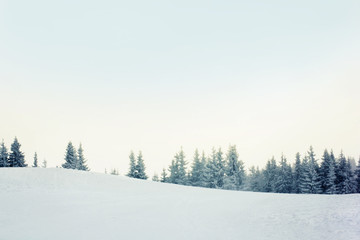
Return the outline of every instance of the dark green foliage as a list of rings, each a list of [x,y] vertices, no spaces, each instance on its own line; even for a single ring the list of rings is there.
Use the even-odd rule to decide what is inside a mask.
[[[8,167],[9,163],[8,164],[8,159],[9,155],[6,147],[4,143],[4,142],[3,140],[0,146],[0,167]]]
[[[67,146],[66,152],[65,155],[65,163],[63,164],[62,165],[63,168],[70,169],[76,169],[78,160],[77,154],[76,150],[71,142],[69,142]]]
[[[25,162],[24,158],[24,154],[20,151],[20,148],[21,146],[16,137],[15,138],[13,143],[11,146],[11,152],[9,156],[8,165],[8,167],[26,167],[27,165]]]
[[[344,152],[341,152],[338,159],[338,165],[336,171],[336,181],[337,193],[340,194],[344,194],[355,193],[356,191],[356,183],[351,169],[350,162],[348,159],[347,161],[343,153]]]

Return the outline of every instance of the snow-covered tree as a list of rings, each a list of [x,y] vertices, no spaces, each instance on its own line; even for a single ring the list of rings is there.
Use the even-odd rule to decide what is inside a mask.
[[[132,150],[129,156],[130,161],[129,166],[129,171],[126,176],[134,178],[136,177],[136,163],[135,156],[133,151]]]
[[[167,173],[165,168],[163,168],[161,175],[160,183],[161,182],[167,182],[168,180]]]
[[[300,181],[301,177],[302,168],[300,156],[300,152],[296,153],[294,169],[293,176],[293,192],[296,193],[301,193]]]
[[[3,140],[0,146],[0,167],[7,167],[9,163],[8,162],[8,151],[4,143],[4,142]]]
[[[360,193],[360,156],[358,162],[355,172],[355,177],[357,188],[357,192]]]
[[[263,176],[260,171],[258,166],[256,169],[253,165],[249,170],[250,173],[247,179],[247,190],[253,191],[255,192],[259,192],[263,191],[263,181],[264,183]]]
[[[196,149],[194,155],[193,163],[192,164],[189,179],[191,185],[196,186],[205,186],[205,162],[202,161],[199,154],[198,149]]]
[[[84,156],[82,145],[81,143],[78,150],[78,159],[76,167],[76,169],[84,171],[89,171],[89,169],[87,165],[86,164],[86,160]]]
[[[160,181],[159,177],[157,173],[154,173],[153,178],[152,176],[152,181],[159,182]]]
[[[45,168],[47,168],[47,160],[45,158],[42,163],[42,167]]]
[[[355,182],[353,178],[353,175],[350,164],[350,161],[346,159],[346,158],[342,151],[341,152],[338,159],[338,165],[336,171],[336,181],[337,193],[340,194],[347,194],[356,192],[356,186]]]
[[[285,156],[283,154],[281,157],[280,165],[279,165],[275,181],[275,191],[279,193],[290,193],[292,190],[292,184],[293,186],[292,177],[292,172],[291,167],[287,162],[287,160]]]
[[[65,163],[63,164],[62,165],[63,168],[70,169],[76,169],[78,161],[77,153],[76,150],[73,145],[72,142],[69,142],[66,149],[65,158]]]
[[[331,158],[331,157],[329,153],[325,148],[325,150],[323,154],[322,160],[320,168],[320,175],[322,192],[328,194],[335,194],[336,192],[336,187],[335,182],[336,178],[335,171],[335,160]]]
[[[142,152],[140,151],[137,158],[137,162],[135,168],[135,178],[142,179],[146,179],[148,178],[145,172],[145,165],[144,160],[142,154]]]
[[[24,155],[21,151],[20,149],[21,145],[18,141],[19,140],[15,137],[13,144],[11,146],[11,152],[9,156],[8,165],[10,167],[26,167],[27,165],[25,162]]]
[[[230,145],[229,148],[227,155],[226,162],[227,163],[226,168],[226,174],[224,186],[227,189],[232,189],[235,185],[235,189],[240,189],[242,188],[245,181],[245,171],[243,161],[239,160],[239,156],[237,152],[236,147],[235,145]]]
[[[277,176],[277,170],[278,172],[276,161],[274,157],[272,157],[272,159],[268,161],[263,172],[264,183],[263,184],[263,191],[266,192],[275,192],[275,184]]]
[[[310,148],[305,157],[302,164],[303,174],[304,174],[301,179],[301,187],[302,193],[311,193],[316,194],[321,193],[321,188],[320,179],[318,174],[319,168],[316,161],[314,152],[312,146],[310,146]]]
[[[186,185],[188,183],[186,170],[186,166],[187,162],[185,160],[185,156],[183,151],[181,148],[180,152],[175,155],[169,168],[170,173],[169,180],[170,183]]]
[[[35,151],[34,158],[33,167],[38,167],[38,159],[37,154]]]

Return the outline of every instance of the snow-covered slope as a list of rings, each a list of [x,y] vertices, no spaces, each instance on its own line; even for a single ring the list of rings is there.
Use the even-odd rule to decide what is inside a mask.
[[[319,195],[298,195],[243,192],[205,189],[130,179],[125,177],[61,169],[19,168],[0,168],[0,240],[22,239],[26,240],[85,239],[204,239],[254,239],[259,240],[272,239],[327,239],[342,240],[360,239],[360,195],[339,195],[335,196]]]

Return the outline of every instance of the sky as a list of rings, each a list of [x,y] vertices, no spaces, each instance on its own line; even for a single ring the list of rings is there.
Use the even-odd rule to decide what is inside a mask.
[[[0,137],[9,148],[15,136],[20,140],[27,163],[31,164],[36,150],[40,161],[46,159],[49,167],[60,166],[64,161],[66,145],[70,140],[76,146],[82,143],[89,167],[95,172],[103,172],[105,168],[116,168],[123,174],[127,173],[130,151],[142,151],[149,176],[168,167],[175,154],[182,147],[190,163],[196,148],[209,154],[212,148],[221,148],[225,153],[230,144],[236,145],[241,159],[248,168],[253,165],[262,167],[273,156],[279,160],[282,153],[293,163],[296,151],[304,154],[312,144],[319,160],[324,148],[333,149],[337,156],[342,149],[346,155],[358,158],[360,154],[360,7],[359,1],[200,1],[108,1],[38,1],[0,1]]]

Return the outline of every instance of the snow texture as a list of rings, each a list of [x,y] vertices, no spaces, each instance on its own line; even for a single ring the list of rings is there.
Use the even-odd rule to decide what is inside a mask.
[[[183,186],[133,179],[119,176],[63,169],[20,168],[0,168],[0,240],[20,240],[95,239],[197,239],[217,239],[272,240],[313,239],[356,240],[360,239],[360,194],[338,195],[320,195],[260,193],[218,190]]]

